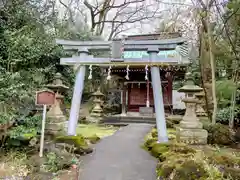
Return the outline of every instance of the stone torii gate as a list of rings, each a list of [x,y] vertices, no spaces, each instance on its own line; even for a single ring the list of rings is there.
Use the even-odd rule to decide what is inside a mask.
[[[159,65],[168,64],[174,65],[185,64],[189,63],[186,52],[184,56],[181,52],[186,41],[184,38],[180,37],[178,38],[167,39],[161,40],[143,40],[145,41],[137,40],[129,40],[123,41],[119,40],[109,41],[77,41],[63,40],[57,39],[56,42],[57,44],[62,45],[65,50],[73,50],[77,52],[77,55],[69,58],[60,58],[60,64],[65,65],[73,65],[78,66],[76,70],[76,77],[71,107],[69,120],[68,125],[68,135],[76,135],[76,130],[80,108],[81,101],[84,84],[85,74],[87,65],[108,66],[132,66],[147,65],[151,67],[152,86],[153,88],[154,103],[156,115],[156,121],[158,133],[158,142],[167,142],[168,140],[165,117],[163,99],[160,76]],[[131,58],[123,59],[122,56],[123,51],[147,51],[149,55],[145,57],[139,58]],[[158,55],[159,51],[165,50],[176,50],[180,53],[178,57],[159,57]],[[96,51],[108,51],[112,53],[111,57],[102,58],[100,57],[95,57],[89,53]]]

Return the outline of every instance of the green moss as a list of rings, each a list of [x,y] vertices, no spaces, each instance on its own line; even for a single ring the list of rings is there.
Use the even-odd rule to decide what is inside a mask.
[[[216,164],[221,166],[230,167],[240,166],[240,158],[232,155],[228,153],[227,154],[225,153],[218,153],[214,152],[216,153],[209,153],[208,156],[208,161],[213,164]]]
[[[76,135],[78,136],[59,136],[55,138],[55,141],[58,143],[65,143],[71,145],[73,145],[78,148],[79,147],[83,148],[84,147],[88,147],[88,145],[84,137],[80,135]]]
[[[97,136],[101,138],[104,137],[112,135],[118,128],[111,126],[112,127],[108,126],[109,127],[104,126],[100,126],[96,124],[79,124],[77,128],[77,134],[80,134],[85,137],[90,137],[96,134]]]
[[[157,167],[157,172],[158,176],[159,176],[165,179],[168,179],[171,174],[175,171],[177,167],[184,163],[184,162],[192,157],[192,154],[179,154],[169,151],[164,153],[163,153],[159,156],[160,162]]]
[[[144,144],[144,146],[148,149],[146,150],[151,150],[153,145],[155,145],[153,144],[157,142],[157,138],[149,138],[151,139],[147,139]]]
[[[169,144],[167,143],[160,143],[154,142],[156,143],[152,144],[151,153],[153,156],[158,158],[160,155],[168,151],[169,149]]]
[[[163,163],[162,162],[158,164],[157,169],[157,176],[162,178],[167,179],[171,174],[175,168],[175,165],[171,164]]]
[[[182,165],[176,166],[174,177],[171,179],[176,180],[194,180],[199,179],[203,180],[207,179],[208,175],[208,174],[204,168],[203,164],[195,161],[193,160],[186,160],[186,161],[181,164]]]
[[[189,145],[181,143],[172,143],[170,147],[172,149],[170,150],[176,153],[188,154],[189,153],[196,153],[196,150],[190,147]]]
[[[158,136],[158,134],[157,129],[154,128],[151,132],[151,134],[153,138],[157,138]]]
[[[95,134],[87,138],[92,144],[96,144],[100,139],[100,137],[99,137]]]
[[[240,157],[235,156],[231,153],[221,152],[217,151],[217,152],[212,149],[208,151],[204,149],[201,153],[196,146],[192,146],[182,143],[178,143],[174,141],[167,143],[162,144],[157,142],[157,130],[153,129],[149,134],[144,144],[150,152],[154,157],[158,158],[159,162],[156,169],[157,175],[163,179],[182,180],[193,180],[197,179],[201,180],[212,179],[220,180],[224,178],[229,178],[235,180],[240,179],[240,171],[238,168],[240,165]],[[228,128],[218,124],[216,126],[214,125],[208,126],[208,131],[213,132],[214,142],[218,141],[222,135],[218,132],[225,132],[225,137],[220,140],[229,140],[229,133]],[[168,132],[168,135],[174,135],[174,131],[173,133]],[[218,129],[223,127],[225,130]]]
[[[234,168],[224,167],[226,168],[222,168],[223,173],[224,177],[224,178],[228,178],[232,180],[239,180],[240,178],[240,169],[238,168]]]

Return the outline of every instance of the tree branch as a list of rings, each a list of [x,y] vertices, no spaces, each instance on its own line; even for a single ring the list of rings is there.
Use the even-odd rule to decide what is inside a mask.
[[[63,4],[62,0],[59,0],[60,4],[61,4],[66,8],[68,12],[70,17],[70,21],[74,24],[74,20],[72,11],[70,7],[64,3]]]

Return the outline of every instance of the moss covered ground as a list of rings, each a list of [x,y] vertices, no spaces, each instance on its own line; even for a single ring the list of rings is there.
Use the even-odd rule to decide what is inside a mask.
[[[145,138],[144,148],[148,150],[151,154],[159,160],[158,165],[156,169],[159,179],[168,180],[193,180],[197,179],[204,180],[240,180],[240,153],[233,149],[211,145],[197,146],[189,145],[181,143],[177,143],[175,139],[175,129],[168,129],[168,133],[170,141],[166,143],[161,144],[157,143],[157,134],[156,129],[153,129]]]
[[[91,136],[96,135],[101,138],[112,135],[118,128],[111,126],[99,126],[95,124],[79,124],[77,128],[77,134],[80,134],[85,137],[93,137]]]

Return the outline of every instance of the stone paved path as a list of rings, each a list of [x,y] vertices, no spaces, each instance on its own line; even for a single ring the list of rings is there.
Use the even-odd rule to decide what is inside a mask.
[[[155,170],[157,162],[149,153],[141,148],[141,144],[143,143],[144,136],[151,130],[152,126],[148,124],[130,124],[129,126],[123,127],[113,135],[105,138],[96,145],[93,153],[83,158],[83,162],[79,176],[79,180],[156,180],[156,175]]]

